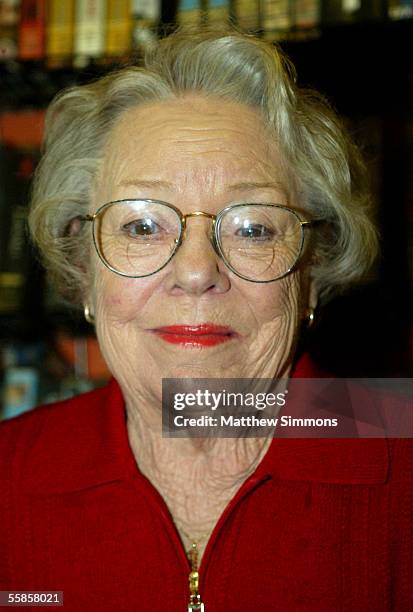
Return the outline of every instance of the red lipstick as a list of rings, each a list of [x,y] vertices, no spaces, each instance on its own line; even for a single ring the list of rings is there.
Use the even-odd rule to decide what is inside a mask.
[[[152,330],[158,336],[168,343],[181,345],[189,347],[211,347],[228,341],[235,337],[236,333],[230,328],[225,326],[221,326],[209,323],[198,325],[177,325],[160,327]]]

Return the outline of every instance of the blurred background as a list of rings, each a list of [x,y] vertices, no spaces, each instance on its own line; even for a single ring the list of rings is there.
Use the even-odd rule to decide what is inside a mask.
[[[347,294],[335,298],[325,308],[308,337],[307,346],[319,365],[335,374],[350,377],[411,377],[413,373],[413,330],[411,301],[413,285],[413,65],[413,0],[6,0],[0,2],[0,418],[8,418],[42,403],[60,399],[104,383],[110,375],[99,353],[92,327],[85,322],[82,314],[62,303],[48,282],[29,241],[26,223],[31,180],[40,154],[45,107],[62,87],[87,82],[124,63],[138,61],[145,47],[182,24],[216,25],[223,29],[233,23],[239,28],[282,46],[297,67],[299,85],[319,89],[343,118],[366,159],[375,200],[375,213],[381,236],[381,258],[364,283]]]

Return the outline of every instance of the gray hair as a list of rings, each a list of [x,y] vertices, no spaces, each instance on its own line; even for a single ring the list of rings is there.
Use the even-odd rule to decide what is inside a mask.
[[[259,109],[274,138],[285,157],[299,187],[303,206],[315,216],[328,221],[316,230],[311,273],[320,297],[324,299],[340,289],[360,280],[370,267],[377,253],[377,233],[370,219],[370,196],[364,165],[358,151],[335,114],[320,94],[297,87],[294,67],[279,48],[254,37],[233,31],[181,31],[163,39],[145,54],[142,67],[131,65],[115,71],[91,84],[69,88],[56,97],[47,111],[43,158],[36,171],[29,222],[32,237],[39,247],[46,268],[65,296],[75,302],[81,301],[89,283],[87,263],[90,257],[90,235],[85,227],[74,231],[73,220],[88,213],[95,179],[111,128],[122,112],[143,103],[177,97],[189,92],[223,97]]]

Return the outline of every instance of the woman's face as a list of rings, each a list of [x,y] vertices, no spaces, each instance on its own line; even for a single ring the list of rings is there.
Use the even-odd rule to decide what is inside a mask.
[[[126,278],[112,272],[94,255],[94,285],[90,296],[95,314],[97,333],[103,353],[112,372],[128,397],[160,397],[162,377],[239,378],[285,376],[290,370],[299,325],[309,304],[309,285],[306,272],[300,268],[283,279],[266,284],[249,282],[234,275],[217,255],[210,242],[211,220],[205,217],[189,217],[183,245],[164,269],[146,278]],[[113,128],[105,153],[93,200],[93,211],[111,200],[140,198],[164,200],[179,208],[184,214],[199,211],[215,214],[227,205],[237,202],[273,202],[299,209],[297,198],[280,154],[268,138],[262,120],[256,111],[237,103],[193,95],[176,100],[157,102],[125,111]],[[170,331],[170,326],[189,326],[201,334],[205,325],[220,326],[216,335],[211,327],[207,336],[185,336],[188,330],[176,328]]]

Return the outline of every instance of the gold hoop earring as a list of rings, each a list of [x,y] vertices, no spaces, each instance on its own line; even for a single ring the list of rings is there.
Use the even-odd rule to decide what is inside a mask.
[[[84,315],[85,319],[89,324],[94,325],[95,323],[95,318],[91,311],[91,310],[88,304],[86,304],[88,303],[84,304]]]
[[[306,323],[307,328],[311,328],[314,324],[316,318],[315,315],[315,309],[311,307],[310,306],[307,310],[307,313],[305,321]]]

